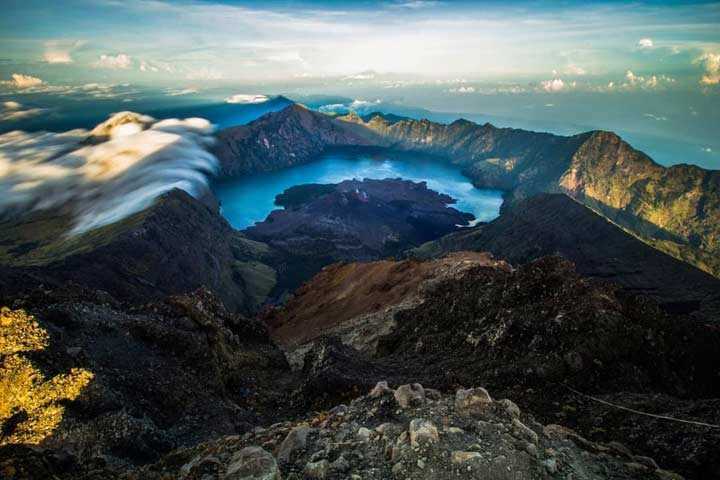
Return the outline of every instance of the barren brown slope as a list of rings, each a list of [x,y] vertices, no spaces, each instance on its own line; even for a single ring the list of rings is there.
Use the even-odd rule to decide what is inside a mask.
[[[294,296],[280,309],[269,312],[265,319],[271,329],[271,334],[276,341],[288,347],[304,344],[326,334],[334,332],[348,322],[359,317],[386,312],[416,304],[420,301],[423,285],[428,282],[455,277],[470,268],[481,266],[496,266],[500,268],[510,268],[503,262],[494,260],[489,254],[475,252],[457,252],[440,259],[424,262],[413,260],[396,261],[386,260],[363,263],[336,263],[325,268],[317,275],[297,290]],[[371,343],[366,337],[365,342]]]

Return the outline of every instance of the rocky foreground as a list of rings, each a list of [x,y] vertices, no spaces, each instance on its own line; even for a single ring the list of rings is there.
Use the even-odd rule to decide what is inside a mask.
[[[653,459],[633,453],[618,441],[607,444],[589,441],[568,428],[556,424],[542,425],[510,400],[494,400],[484,388],[459,389],[453,396],[416,384],[404,384],[392,390],[385,381],[378,383],[367,395],[304,418],[255,428],[242,435],[226,436],[189,448],[177,450],[150,465],[120,473],[104,467],[88,472],[70,458],[60,459],[42,452],[25,450],[18,457],[0,463],[0,468],[11,478],[39,478],[51,475],[55,478],[99,479],[118,478],[129,480],[144,479],[225,480],[336,479],[445,479],[452,478],[508,480],[513,479],[639,479],[674,480],[682,477],[658,467]]]

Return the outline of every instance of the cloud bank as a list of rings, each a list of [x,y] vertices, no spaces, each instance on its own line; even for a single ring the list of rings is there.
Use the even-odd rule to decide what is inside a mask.
[[[26,75],[17,73],[13,73],[11,76],[11,80],[7,81],[2,81],[1,83],[12,88],[17,88],[21,89],[39,86],[45,83],[40,78],[34,77],[30,75]]]
[[[4,192],[0,199],[0,215],[21,215],[28,211],[61,208],[68,208],[74,213],[75,223],[71,233],[76,234],[117,221],[146,208],[160,195],[174,188],[179,188],[196,197],[207,191],[209,178],[217,172],[218,160],[206,149],[212,142],[212,126],[207,120],[198,118],[158,120],[132,112],[120,112],[90,131],[79,129],[62,133],[13,131],[0,136],[0,190]]]

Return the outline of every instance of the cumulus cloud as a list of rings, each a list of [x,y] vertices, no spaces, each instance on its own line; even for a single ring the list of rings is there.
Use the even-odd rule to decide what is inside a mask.
[[[116,69],[126,69],[130,68],[132,64],[132,60],[130,56],[124,53],[121,53],[115,56],[111,55],[102,54],[99,59],[94,65],[99,68]]]
[[[325,113],[346,114],[351,112],[355,112],[361,115],[374,112],[378,110],[378,106],[383,102],[379,99],[373,101],[369,101],[360,99],[356,99],[347,104],[340,103],[323,105],[318,108],[318,111]]]
[[[561,91],[566,88],[566,84],[561,78],[555,78],[551,80],[541,81],[541,88],[547,92],[557,92]]]
[[[2,81],[2,84],[13,88],[17,88],[21,89],[39,86],[45,82],[39,78],[28,75],[16,73],[11,74],[11,80],[7,81]]]
[[[73,59],[70,52],[84,44],[80,41],[67,41],[53,40],[45,43],[45,50],[43,56],[44,62],[55,64],[63,64],[72,63]]]
[[[704,75],[700,78],[700,83],[704,85],[716,85],[720,84],[720,53],[706,53],[696,60],[696,62],[701,64],[705,70]]]
[[[0,104],[0,121],[15,121],[24,119],[35,116],[45,111],[45,109],[39,108],[26,108],[21,103],[14,101],[7,101]]]
[[[654,44],[652,39],[650,38],[642,38],[637,42],[637,46],[641,49],[648,49],[653,48]]]
[[[621,84],[619,88],[629,90],[640,88],[641,89],[651,90],[666,87],[676,83],[676,79],[673,78],[666,75],[655,75],[655,74],[648,76],[637,75],[630,70],[627,70],[625,77],[625,82]]]
[[[174,73],[176,70],[172,64],[165,62],[141,60],[139,66],[139,70],[142,72],[150,72],[155,73],[159,72],[170,73]]]
[[[209,177],[217,172],[218,160],[206,150],[212,141],[212,125],[206,120],[201,118],[157,120],[131,112],[120,112],[90,131],[80,129],[61,133],[15,131],[0,135],[0,189],[4,192],[0,199],[0,212],[4,214],[19,214],[38,209],[70,208],[75,213],[75,224],[71,233],[81,233],[122,219],[149,206],[156,197],[174,188],[180,188],[197,197],[207,190]]]
[[[236,104],[253,104],[264,103],[270,99],[266,95],[256,94],[235,94],[225,99],[225,103]]]

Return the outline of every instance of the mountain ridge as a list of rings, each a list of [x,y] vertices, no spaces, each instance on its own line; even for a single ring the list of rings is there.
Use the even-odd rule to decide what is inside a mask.
[[[294,104],[279,112],[268,114],[247,125],[221,131],[214,151],[220,160],[225,175],[240,175],[273,170],[309,162],[329,148],[368,147],[414,151],[433,155],[459,167],[476,187],[505,190],[505,208],[537,193],[566,193],[661,251],[694,265],[716,276],[720,275],[720,196],[720,172],[687,165],[663,167],[612,132],[597,130],[566,137],[548,133],[496,127],[488,123],[482,125],[463,119],[446,124],[377,113],[363,116],[353,113],[339,117],[332,117]]]

